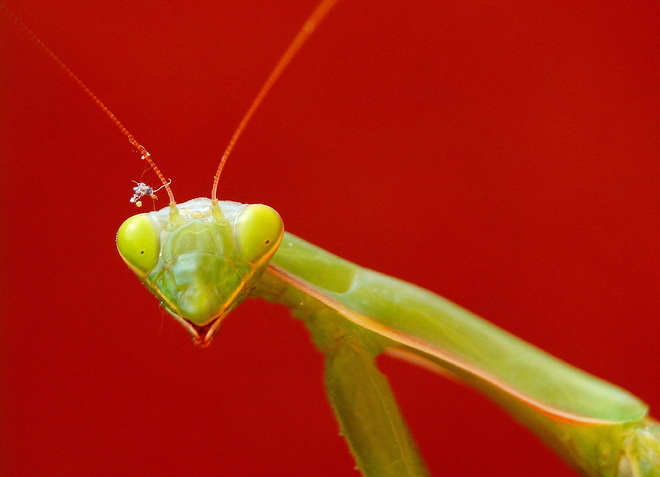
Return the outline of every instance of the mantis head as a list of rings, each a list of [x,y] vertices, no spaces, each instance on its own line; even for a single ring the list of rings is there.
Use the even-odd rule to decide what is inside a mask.
[[[146,286],[160,301],[164,308],[187,329],[197,344],[207,346],[218,331],[222,319],[247,297],[255,286],[278,247],[283,235],[283,223],[278,213],[270,207],[259,204],[248,205],[231,202],[220,202],[207,199],[195,199],[179,205],[174,204],[159,211],[132,216],[121,225],[117,234],[117,247],[122,258]]]
[[[116,238],[118,250],[123,259],[161,303],[190,333],[198,344],[206,347],[218,330],[221,320],[249,294],[264,271],[282,239],[283,227],[281,218],[272,208],[259,204],[249,205],[217,200],[217,189],[220,176],[227,159],[241,134],[275,82],[320,22],[332,8],[337,0],[322,0],[303,25],[275,66],[257,94],[236,129],[220,160],[214,178],[210,199],[195,199],[177,206],[170,184],[147,151],[108,108],[73,71],[24,24],[0,2],[0,12],[7,13],[98,107],[127,139],[145,163],[145,168],[153,171],[162,185],[155,189],[147,183],[135,181],[131,203],[141,207],[141,198],[147,196],[155,198],[155,193],[162,188],[167,192],[170,206],[159,211],[136,215],[128,219],[121,225]]]

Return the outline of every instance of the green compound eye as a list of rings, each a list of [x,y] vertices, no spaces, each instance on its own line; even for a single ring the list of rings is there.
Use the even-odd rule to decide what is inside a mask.
[[[118,231],[116,239],[118,251],[125,262],[138,276],[143,277],[149,274],[157,264],[160,250],[160,236],[159,231],[147,214],[138,214],[127,219],[121,226]]]
[[[275,252],[282,238],[284,229],[282,220],[278,213],[273,209],[265,205],[257,204],[246,206],[237,219],[236,228],[236,237],[240,252],[246,260],[259,265],[269,260]]]

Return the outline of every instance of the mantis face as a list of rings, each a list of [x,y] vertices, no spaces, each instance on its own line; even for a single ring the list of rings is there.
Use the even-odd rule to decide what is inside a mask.
[[[195,199],[179,205],[172,205],[159,211],[132,216],[121,225],[117,234],[117,247],[122,258],[146,286],[160,301],[164,308],[184,326],[199,345],[206,346],[218,331],[221,320],[248,296],[281,242],[284,228],[280,216],[273,208],[259,204],[247,205],[234,202],[219,202],[208,199]]]

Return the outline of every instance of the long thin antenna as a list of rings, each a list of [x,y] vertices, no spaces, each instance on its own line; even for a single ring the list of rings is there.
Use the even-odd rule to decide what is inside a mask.
[[[32,40],[40,46],[45,53],[61,67],[64,71],[93,101],[110,119],[125,136],[141,155],[141,158],[147,161],[149,165],[155,172],[169,196],[170,204],[175,204],[174,196],[168,182],[158,168],[148,152],[125,127],[119,120],[105,105],[69,67],[52,51],[44,44],[34,32],[30,29],[12,12],[2,3],[0,3],[0,9],[7,13],[12,20],[25,31]]]
[[[228,157],[233,149],[238,139],[251,118],[275,82],[293,58],[297,52],[313,32],[318,25],[335,4],[339,0],[322,0],[304,24],[276,65],[263,85],[239,124],[223,154],[216,172],[214,178],[211,197],[213,201],[217,200],[216,193],[220,175]]]

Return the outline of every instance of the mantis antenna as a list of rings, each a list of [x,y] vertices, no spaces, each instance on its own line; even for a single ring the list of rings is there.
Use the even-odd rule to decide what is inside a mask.
[[[211,196],[212,200],[217,201],[217,188],[220,176],[226,162],[238,139],[253,115],[263,101],[275,82],[318,25],[337,2],[339,0],[321,0],[277,63],[261,88],[240,122],[223,154],[215,174]],[[0,2],[0,10],[4,10],[16,24],[20,26],[45,53],[61,67],[64,71],[93,101],[109,118],[127,138],[154,171],[161,182],[162,186],[166,190],[171,204],[175,204],[174,196],[170,187],[170,183],[161,172],[146,149],[135,138],[109,109],[71,69],[51,50],[43,43],[35,33],[31,30],[13,13]],[[139,198],[145,195],[151,195],[145,188],[145,192],[137,190],[131,202],[137,202]],[[143,183],[144,187],[155,193],[150,187]]]
[[[211,198],[213,201],[217,201],[217,188],[220,176],[228,157],[233,149],[235,144],[251,118],[276,81],[301,47],[313,32],[318,25],[336,3],[339,0],[322,0],[306,21],[298,33],[273,69],[243,117],[230,140],[228,145],[224,152],[214,176]]]
[[[0,3],[0,10],[4,10],[16,24],[22,28],[34,42],[40,46],[45,53],[61,67],[64,71],[93,101],[109,118],[115,125],[127,138],[140,154],[142,159],[146,161],[156,174],[167,192],[171,204],[175,203],[174,195],[169,185],[169,183],[151,158],[151,156],[148,152],[135,138],[109,109],[71,69],[51,50],[43,43],[35,33],[31,30],[14,14],[7,8],[4,4]]]

